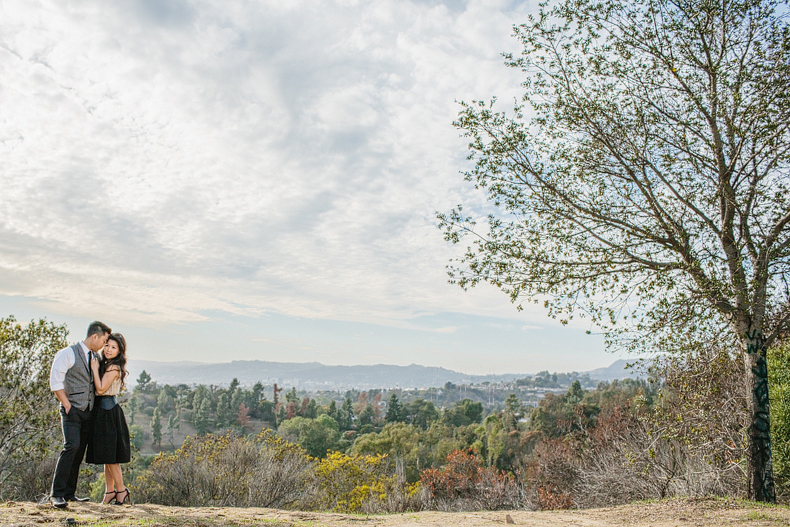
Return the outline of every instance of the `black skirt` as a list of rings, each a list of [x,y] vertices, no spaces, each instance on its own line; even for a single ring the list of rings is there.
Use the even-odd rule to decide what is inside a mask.
[[[97,397],[94,409],[93,434],[87,449],[86,462],[96,464],[105,464],[126,463],[130,461],[131,454],[129,430],[121,406],[117,404],[109,410],[102,409],[100,397]]]

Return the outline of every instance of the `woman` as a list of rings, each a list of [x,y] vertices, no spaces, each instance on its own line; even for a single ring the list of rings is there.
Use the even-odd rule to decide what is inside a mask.
[[[113,503],[120,505],[131,503],[130,492],[123,482],[120,463],[129,463],[131,455],[129,432],[123,411],[117,403],[117,395],[125,386],[126,368],[126,341],[120,333],[112,333],[104,348],[101,361],[94,358],[90,361],[97,395],[94,405],[94,430],[92,440],[89,444],[86,460],[90,463],[104,464],[106,490],[103,504]]]

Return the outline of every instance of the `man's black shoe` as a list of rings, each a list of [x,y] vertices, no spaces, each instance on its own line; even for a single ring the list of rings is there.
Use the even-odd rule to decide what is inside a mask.
[[[68,497],[65,497],[66,501],[81,502],[90,502],[90,498],[88,497],[79,497],[72,496]]]
[[[57,508],[63,509],[67,507],[67,503],[66,498],[53,496],[50,500],[53,506]]]

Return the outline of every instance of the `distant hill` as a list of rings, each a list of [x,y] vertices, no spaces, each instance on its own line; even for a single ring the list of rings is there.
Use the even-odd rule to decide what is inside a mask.
[[[628,362],[622,359],[616,361],[611,365],[607,367],[594,369],[587,372],[591,378],[601,381],[606,381],[619,380],[627,378],[636,378],[640,375],[631,372],[629,368],[627,368]]]
[[[228,363],[166,362],[138,360],[130,360],[128,366],[130,373],[130,384],[134,384],[139,374],[144,370],[159,384],[204,384],[227,385],[236,377],[242,385],[251,385],[259,381],[266,385],[277,383],[281,386],[312,390],[333,390],[385,388],[417,388],[440,387],[449,381],[455,384],[479,384],[487,381],[494,383],[511,381],[529,376],[525,373],[494,375],[468,375],[443,368],[422,366],[414,364],[407,366],[383,365],[332,366],[315,362],[300,363],[258,361],[235,361]],[[592,379],[603,380],[621,379],[631,376],[625,369],[626,361],[619,360],[606,368],[601,368],[587,372]]]

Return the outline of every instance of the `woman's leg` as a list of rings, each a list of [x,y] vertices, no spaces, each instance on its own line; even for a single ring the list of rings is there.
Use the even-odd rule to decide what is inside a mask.
[[[106,491],[105,493],[103,502],[108,503],[115,498],[115,476],[112,470],[112,465],[104,464],[104,471]]]
[[[116,497],[119,502],[125,502],[127,497],[129,493],[128,489],[124,486],[121,468],[121,464],[112,464],[113,477],[115,482],[117,494]]]
[[[113,479],[115,482],[115,489],[119,492],[126,489],[126,487],[123,483],[123,475],[121,472],[121,463],[115,463],[112,467],[113,475]]]

